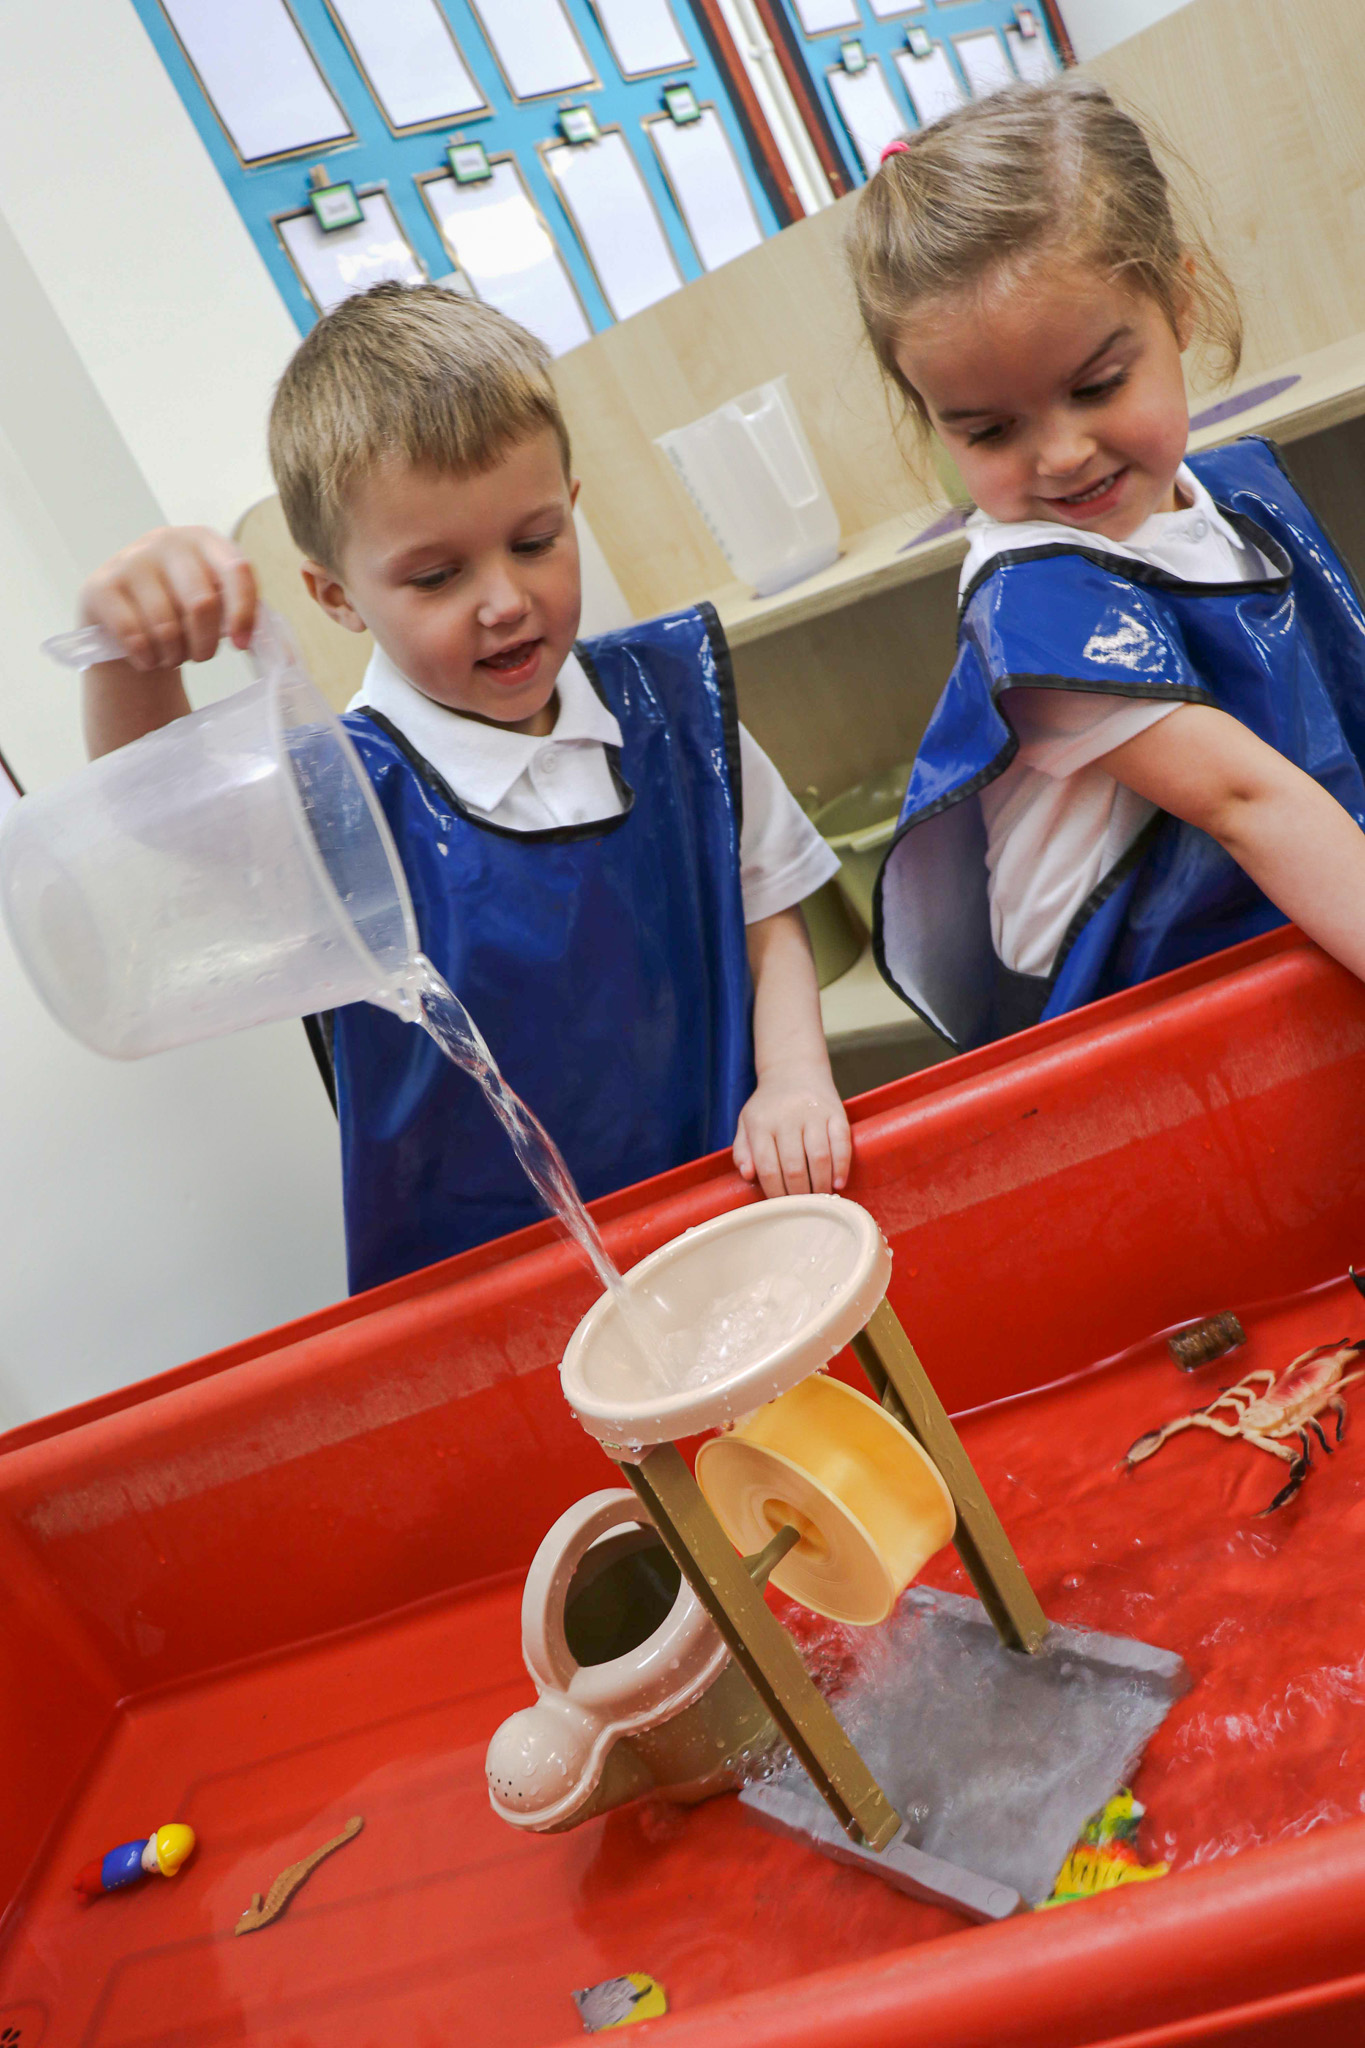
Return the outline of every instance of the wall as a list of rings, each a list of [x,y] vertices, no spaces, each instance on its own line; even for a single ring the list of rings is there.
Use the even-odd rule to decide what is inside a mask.
[[[1214,243],[1237,287],[1246,325],[1242,380],[1276,369],[1302,355],[1365,333],[1365,269],[1358,260],[1365,217],[1365,143],[1359,114],[1365,99],[1365,43],[1356,11],[1337,0],[1200,0],[1111,50],[1094,65],[1095,72],[1127,105],[1152,117],[1202,183],[1209,205]]]
[[[1078,57],[1082,61],[1093,58],[1182,7],[1191,4],[1191,0],[1062,0],[1063,16]]]
[[[45,0],[42,8],[13,10],[0,86],[0,597],[6,637],[0,676],[0,741],[24,783],[39,788],[77,769],[81,760],[76,684],[37,653],[39,639],[72,623],[80,577],[112,548],[167,517],[224,523],[269,486],[261,429],[265,396],[295,340],[290,324],[129,5]],[[0,931],[0,1216],[5,1314],[0,1330],[0,1427],[118,1385],[325,1303],[345,1290],[334,1123],[298,1026],[283,1026],[125,1067],[100,1060],[71,1043],[40,1007]],[[245,679],[234,656],[192,676],[200,701]]]

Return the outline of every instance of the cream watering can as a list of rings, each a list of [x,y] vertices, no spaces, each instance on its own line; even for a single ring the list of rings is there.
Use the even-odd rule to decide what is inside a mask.
[[[610,1488],[583,1498],[558,1519],[538,1549],[525,1584],[522,1607],[523,1656],[539,1697],[535,1705],[515,1713],[498,1728],[487,1751],[486,1772],[493,1809],[515,1827],[542,1832],[562,1831],[649,1792],[686,1804],[734,1787],[776,1740],[776,1729],[715,1628],[678,1572],[633,1492]]]

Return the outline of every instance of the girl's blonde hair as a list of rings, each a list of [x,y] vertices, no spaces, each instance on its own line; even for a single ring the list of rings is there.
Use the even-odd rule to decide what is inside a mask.
[[[889,155],[859,197],[849,252],[860,311],[882,371],[927,425],[923,400],[896,364],[895,347],[922,303],[978,285],[1003,267],[1022,266],[1045,251],[1090,264],[1157,301],[1174,329],[1190,315],[1211,367],[1231,378],[1241,358],[1242,326],[1235,291],[1195,223],[1176,200],[1140,126],[1096,82],[1072,73],[1043,85],[1020,85],[968,104],[906,138],[906,146]]]

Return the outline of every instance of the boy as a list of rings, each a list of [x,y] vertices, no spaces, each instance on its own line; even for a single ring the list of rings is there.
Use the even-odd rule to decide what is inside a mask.
[[[798,906],[838,865],[737,719],[726,647],[713,614],[687,611],[574,649],[581,600],[568,440],[540,344],[493,308],[434,288],[385,284],[341,303],[306,338],[280,381],[270,421],[271,462],[311,596],[345,629],[373,632],[376,652],[345,721],[391,825],[408,876],[424,950],[467,1005],[514,1087],[549,1128],[588,1200],[723,1145],[766,1194],[842,1187],[852,1147],[825,1050],[814,969]],[[480,1094],[423,1035],[372,1004],[336,1012],[332,1036],[352,1292],[370,1287],[536,1220],[538,1205]],[[250,568],[230,543],[203,529],[160,529],[113,558],[84,588],[83,617],[117,635],[128,658],[87,672],[86,728],[91,754],[106,752],[188,710],[178,664],[209,658],[223,634],[245,646],[257,602]]]

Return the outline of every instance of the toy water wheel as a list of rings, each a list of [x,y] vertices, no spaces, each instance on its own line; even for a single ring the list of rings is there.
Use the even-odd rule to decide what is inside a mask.
[[[885,1618],[903,1586],[951,1538],[1004,1642],[1013,1649],[1036,1650],[1049,1626],[954,1429],[887,1299],[892,1255],[868,1213],[840,1196],[795,1196],[745,1206],[691,1230],[641,1261],[626,1277],[641,1312],[627,1316],[609,1295],[599,1300],[576,1328],[561,1365],[562,1390],[579,1421],[617,1459],[685,1575],[843,1827],[874,1849],[899,1833],[899,1818],[805,1670],[792,1639],[767,1607],[736,1551],[786,1543],[771,1576],[784,1591],[825,1614],[868,1623]],[[820,1371],[850,1343],[878,1400],[870,1401]],[[724,1432],[700,1451],[695,1480],[676,1445],[679,1439],[715,1429]]]
[[[834,1620],[869,1626],[888,1618],[900,1594],[952,1538],[958,1520],[950,1491],[932,1461],[906,1428],[865,1395],[823,1374],[813,1375],[727,1433],[703,1444],[696,1459],[696,1482],[740,1552],[757,1551],[786,1525],[796,1528],[800,1541],[772,1570],[772,1583],[801,1604]]]

